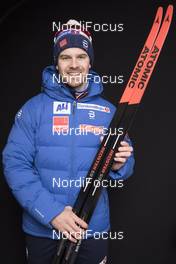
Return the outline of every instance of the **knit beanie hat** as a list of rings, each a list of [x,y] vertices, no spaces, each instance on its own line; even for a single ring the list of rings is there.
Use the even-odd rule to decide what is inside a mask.
[[[88,55],[90,59],[90,63],[92,67],[93,63],[94,55],[92,43],[92,38],[90,32],[89,32],[85,30],[81,27],[80,23],[75,20],[69,20],[65,25],[65,30],[63,26],[62,30],[57,32],[54,38],[54,48],[53,52],[54,58],[54,64],[57,65],[57,62],[59,54],[64,50],[68,48],[72,48],[74,47],[83,49]]]

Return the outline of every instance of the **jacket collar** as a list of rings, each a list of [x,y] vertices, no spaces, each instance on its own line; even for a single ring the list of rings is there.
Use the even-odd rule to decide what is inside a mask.
[[[69,87],[64,84],[61,82],[59,82],[59,77],[60,77],[54,66],[53,65],[45,68],[42,75],[42,84],[43,92],[45,93],[52,98],[59,100],[71,101],[75,100],[75,98]],[[101,80],[100,76],[95,72],[91,70],[89,72],[90,75],[88,89],[88,93],[86,97],[79,99],[82,101],[89,101],[91,97],[97,96],[101,94],[103,90],[103,86],[100,80]]]

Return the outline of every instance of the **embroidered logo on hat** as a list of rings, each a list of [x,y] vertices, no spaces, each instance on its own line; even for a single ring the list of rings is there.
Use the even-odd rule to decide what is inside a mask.
[[[88,48],[88,41],[87,40],[83,40],[82,42],[83,46],[87,51]]]
[[[65,38],[59,42],[59,44],[60,48],[65,47],[63,46],[67,45],[67,39]]]

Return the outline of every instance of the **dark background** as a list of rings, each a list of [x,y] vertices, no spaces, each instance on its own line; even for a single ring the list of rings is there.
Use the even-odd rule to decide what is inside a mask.
[[[161,5],[166,8],[169,3],[174,4],[176,9],[176,1],[154,0],[132,1],[114,1],[108,0],[107,3],[84,1],[74,1],[70,3],[65,1],[24,1],[0,1],[0,33],[1,97],[0,111],[1,115],[1,150],[3,149],[15,115],[26,100],[40,92],[41,86],[41,74],[44,67],[52,63],[52,50],[53,42],[52,21],[60,21],[64,23],[71,18],[98,23],[124,23],[124,31],[117,33],[92,32],[95,52],[95,61],[94,68],[99,74],[113,75],[124,74],[124,84],[112,85],[105,85],[105,95],[112,103],[117,104],[118,100],[134,66],[151,26],[157,7]],[[112,231],[124,231],[124,239],[110,242],[110,263],[117,264],[157,264],[176,263],[176,194],[175,151],[176,147],[175,140],[175,109],[176,87],[175,83],[176,71],[176,10],[169,33],[140,108],[130,133],[134,145],[136,162],[134,175],[126,181],[124,187],[109,191],[111,207],[111,213]],[[25,264],[25,253],[24,238],[21,229],[21,209],[13,197],[3,177],[3,171],[1,171],[0,190],[1,194],[0,239],[1,244],[0,251],[0,262],[8,264]]]

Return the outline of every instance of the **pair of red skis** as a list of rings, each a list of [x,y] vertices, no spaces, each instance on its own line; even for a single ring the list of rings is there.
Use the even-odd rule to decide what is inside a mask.
[[[120,143],[124,138],[130,127],[134,119],[135,114],[140,103],[159,56],[169,30],[172,19],[173,11],[173,6],[169,5],[166,12],[162,25],[161,25],[163,14],[163,8],[159,6],[151,30],[136,64],[121,98],[116,111],[109,127],[107,135],[104,138],[101,144],[98,152],[86,177],[89,178],[88,184],[80,190],[79,194],[73,208],[73,212],[86,222],[89,223],[91,217],[95,208],[101,192],[101,183],[107,176],[112,166],[114,155],[120,145]],[[53,262],[53,264],[74,264],[82,241],[80,239],[76,244],[66,239],[61,239],[58,246],[57,253]],[[115,130],[123,133],[115,134],[110,132]]]

